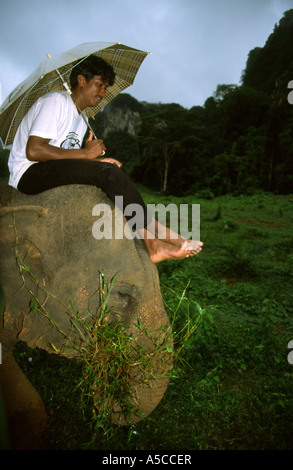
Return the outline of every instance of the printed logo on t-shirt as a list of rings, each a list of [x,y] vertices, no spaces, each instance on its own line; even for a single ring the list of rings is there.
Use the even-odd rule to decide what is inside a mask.
[[[78,135],[74,132],[70,132],[67,136],[65,140],[61,143],[60,147],[66,149],[79,149],[80,147],[80,142],[78,138]]]

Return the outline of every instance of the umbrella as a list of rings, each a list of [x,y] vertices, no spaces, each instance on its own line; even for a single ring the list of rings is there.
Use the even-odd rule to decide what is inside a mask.
[[[101,103],[94,107],[84,109],[84,112],[87,116],[92,118],[114,98],[122,91],[133,84],[136,75],[141,64],[148,53],[119,43],[101,42],[92,42],[79,45],[53,58],[48,53],[46,58],[29,77],[17,86],[6,99],[0,108],[0,136],[5,146],[12,144],[17,129],[22,119],[35,101],[44,94],[50,91],[64,89],[67,85],[71,71],[74,67],[88,56],[93,54],[103,58],[106,62],[112,66],[116,74],[115,82],[113,86],[107,88],[106,94]]]

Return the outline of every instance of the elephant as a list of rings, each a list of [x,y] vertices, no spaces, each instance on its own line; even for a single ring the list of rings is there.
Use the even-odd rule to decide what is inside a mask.
[[[154,359],[149,373],[140,381],[137,365],[133,365],[127,377],[131,392],[130,402],[135,406],[127,417],[122,414],[120,405],[113,403],[112,421],[118,425],[127,425],[135,423],[149,415],[159,403],[167,388],[172,367],[172,354],[173,348],[171,326],[164,306],[157,267],[150,259],[141,239],[124,235],[119,239],[93,236],[93,227],[96,220],[93,209],[97,204],[106,205],[112,209],[104,214],[106,222],[114,227],[119,210],[98,187],[86,185],[71,185],[54,188],[33,196],[25,195],[11,187],[5,182],[0,182],[0,205],[1,267],[0,280],[5,300],[5,307],[0,319],[0,340],[2,351],[2,363],[0,367],[0,382],[12,445],[16,448],[39,448],[41,437],[46,425],[46,412],[42,399],[15,361],[13,351],[17,340],[23,341],[31,348],[40,348],[54,354],[61,354],[69,359],[79,356],[88,334],[92,345],[96,341],[91,335],[91,328],[83,336],[72,317],[72,305],[75,314],[89,325],[93,325],[100,314],[102,302],[100,293],[105,291],[106,280],[112,280],[107,299],[109,310],[105,321],[107,325],[123,324],[128,337]],[[100,395],[99,387],[93,386],[94,399],[98,403]],[[127,224],[122,213],[122,221]]]

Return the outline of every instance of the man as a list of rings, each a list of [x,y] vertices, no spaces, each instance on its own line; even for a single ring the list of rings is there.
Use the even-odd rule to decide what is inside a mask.
[[[115,78],[115,74],[111,66],[101,59],[95,56],[90,56],[75,67],[71,73],[70,80],[72,94],[62,91],[51,92],[41,97],[30,109],[22,121],[15,136],[8,163],[10,174],[9,184],[26,194],[36,194],[54,187],[70,184],[83,184],[94,185],[102,189],[114,203],[116,196],[122,196],[123,205],[122,210],[129,204],[138,204],[143,208],[144,214],[143,225],[137,228],[146,245],[151,261],[155,263],[168,259],[182,259],[197,253],[201,250],[202,242],[193,243],[179,236],[175,239],[171,239],[169,230],[164,241],[158,238],[158,224],[148,217],[147,209],[140,194],[119,161],[112,158],[103,157],[106,149],[102,139],[94,139],[91,131],[83,148],[82,143],[87,130],[87,126],[81,113],[86,107],[97,105],[104,98],[107,87],[113,85]],[[155,238],[150,237],[150,230],[155,234]]]

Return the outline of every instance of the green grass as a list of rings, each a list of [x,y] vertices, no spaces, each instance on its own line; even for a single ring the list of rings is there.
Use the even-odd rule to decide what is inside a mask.
[[[167,312],[172,312],[178,303],[178,299],[188,284],[186,295],[191,317],[196,319],[198,304],[206,314],[181,353],[183,361],[177,364],[165,396],[151,415],[135,425],[127,427],[114,427],[106,434],[92,417],[90,404],[81,406],[82,392],[76,387],[81,375],[81,363],[38,350],[31,350],[21,342],[17,343],[16,353],[18,361],[43,398],[48,414],[48,424],[45,440],[47,449],[176,450],[219,449],[293,449],[293,366],[288,361],[288,342],[293,339],[292,269],[293,265],[293,197],[267,194],[233,198],[228,196],[208,200],[189,197],[182,200],[165,197],[142,190],[147,203],[201,203],[201,240],[205,243],[202,252],[194,258],[182,261],[160,263],[158,267]],[[174,330],[180,330],[186,318],[187,301],[181,304],[174,325]]]

